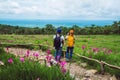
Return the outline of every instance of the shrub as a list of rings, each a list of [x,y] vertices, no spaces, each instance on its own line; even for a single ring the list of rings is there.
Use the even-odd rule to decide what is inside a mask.
[[[68,72],[65,74],[63,74],[58,66],[56,66],[48,67],[37,62],[32,62],[27,59],[23,62],[21,62],[19,58],[14,56],[15,55],[5,53],[1,53],[3,54],[0,54],[0,58],[5,64],[0,66],[0,80],[37,80],[35,79],[44,80],[74,80],[69,74],[69,72]],[[8,59],[12,59],[13,61],[11,64],[10,62],[9,64]]]

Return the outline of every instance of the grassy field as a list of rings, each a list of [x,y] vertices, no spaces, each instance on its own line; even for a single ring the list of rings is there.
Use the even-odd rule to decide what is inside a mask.
[[[109,50],[112,50],[113,53],[120,53],[120,44],[119,46],[120,42],[120,36],[118,35],[76,35],[75,37],[76,39],[75,44],[75,48],[74,52],[77,53],[81,53],[82,49],[82,45],[86,46],[88,48],[86,49],[94,48],[98,48],[102,49],[100,48],[105,48]],[[10,43],[17,44],[15,43],[20,44],[42,44],[52,46],[53,42],[52,44],[53,40],[53,35],[0,35],[0,42],[3,43]],[[66,44],[65,44],[63,49],[65,50],[66,48]]]

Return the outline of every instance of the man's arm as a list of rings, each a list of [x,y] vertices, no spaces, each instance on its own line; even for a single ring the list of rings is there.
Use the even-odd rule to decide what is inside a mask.
[[[63,35],[62,38],[62,43],[64,46],[64,40],[65,40]]]

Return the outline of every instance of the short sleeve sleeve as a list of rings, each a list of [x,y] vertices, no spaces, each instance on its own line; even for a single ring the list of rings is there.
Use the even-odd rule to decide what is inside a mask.
[[[64,36],[61,36],[61,39],[64,40]]]
[[[54,34],[53,39],[55,39],[56,34],[55,36]]]
[[[68,39],[68,36],[66,36],[65,39]]]

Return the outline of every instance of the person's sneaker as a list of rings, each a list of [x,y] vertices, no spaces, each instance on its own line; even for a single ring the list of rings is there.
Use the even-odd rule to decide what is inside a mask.
[[[72,59],[69,59],[70,62],[72,62]]]

